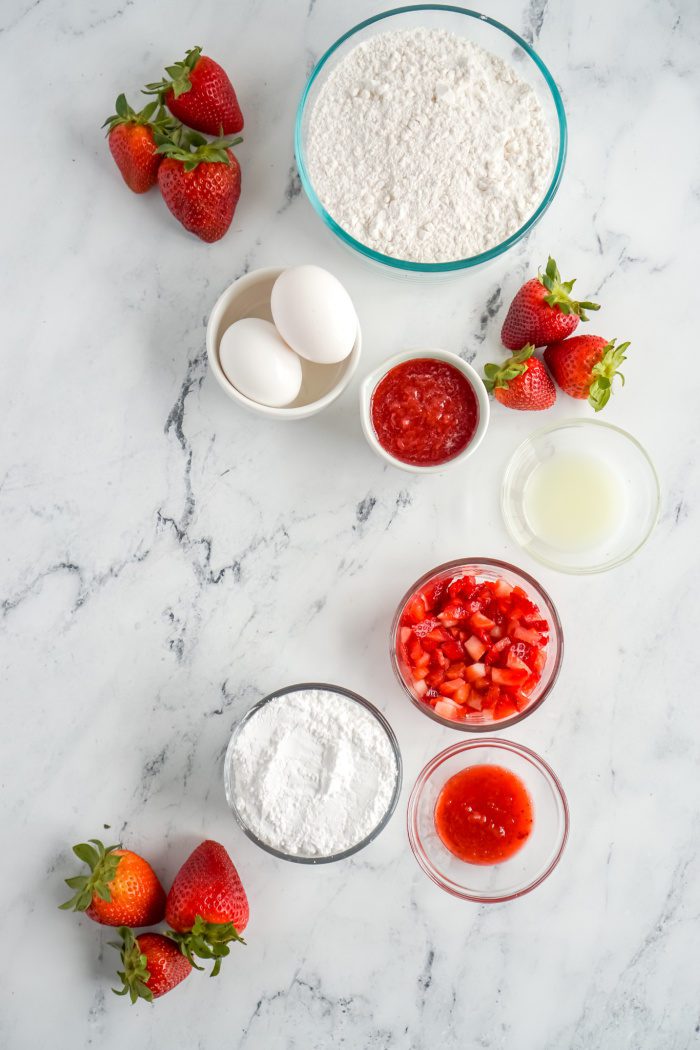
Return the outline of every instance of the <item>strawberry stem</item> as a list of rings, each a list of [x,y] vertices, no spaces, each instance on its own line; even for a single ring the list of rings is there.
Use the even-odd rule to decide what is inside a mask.
[[[167,91],[172,90],[175,98],[189,91],[192,87],[190,76],[201,55],[202,47],[198,46],[186,52],[185,59],[165,68],[170,79],[164,78],[158,82],[147,84],[141,93],[148,94],[154,94],[158,96],[162,105]]]
[[[501,365],[490,363],[486,364],[484,368],[485,384],[487,391],[491,393],[495,388],[507,389],[511,381],[526,372],[528,367],[526,362],[533,355],[535,348],[533,344],[528,344],[519,351],[515,353]]]
[[[70,889],[75,891],[71,898],[58,907],[62,910],[87,911],[95,895],[107,903],[112,902],[109,887],[115,876],[122,856],[115,855],[114,851],[121,848],[120,844],[105,847],[100,840],[92,839],[87,843],[80,843],[73,847],[74,854],[90,868],[90,874],[75,876],[64,880]]]
[[[596,311],[600,308],[598,304],[588,301],[577,301],[571,298],[571,292],[575,283],[575,279],[568,281],[562,281],[557,265],[554,259],[550,255],[544,274],[539,273],[538,278],[549,294],[545,296],[545,302],[549,305],[557,308],[564,314],[575,314],[583,321],[589,320],[585,310]]]
[[[138,999],[142,998],[149,1002],[153,1003],[153,994],[146,984],[150,978],[150,972],[147,967],[147,956],[141,952],[132,930],[125,926],[121,926],[117,931],[122,938],[120,942],[108,942],[109,946],[113,947],[120,952],[123,969],[116,973],[124,986],[120,989],[111,989],[115,994],[120,996],[129,994],[132,1004],[136,1003]]]
[[[614,338],[604,347],[600,361],[593,367],[592,372],[593,379],[590,386],[588,401],[597,412],[604,408],[610,398],[612,391],[612,386],[615,376],[620,376],[623,386],[626,378],[618,369],[626,359],[626,351],[630,345],[629,341],[621,344],[616,347]]]
[[[175,131],[178,123],[170,116],[156,99],[146,105],[142,110],[137,112],[128,103],[126,97],[123,93],[118,96],[115,105],[115,114],[107,118],[101,127],[107,127],[107,135],[117,126],[125,124],[150,126],[154,132],[171,133]]]
[[[215,977],[220,971],[222,959],[230,954],[229,944],[233,942],[246,943],[232,923],[208,923],[201,916],[197,915],[191,931],[183,933],[167,930],[165,935],[174,941],[193,967],[203,971],[203,967],[198,965],[194,958],[215,960],[210,976]]]

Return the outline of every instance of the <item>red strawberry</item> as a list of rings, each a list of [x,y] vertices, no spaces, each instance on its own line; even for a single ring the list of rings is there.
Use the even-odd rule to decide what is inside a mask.
[[[157,152],[156,134],[165,132],[172,127],[172,123],[161,108],[156,118],[152,120],[159,103],[155,100],[138,113],[128,105],[125,95],[121,93],[115,102],[116,113],[105,121],[102,127],[108,127],[108,141],[111,153],[127,185],[134,193],[144,193],[156,184],[158,170],[162,159]]]
[[[68,886],[75,891],[73,897],[59,907],[65,910],[84,911],[91,919],[103,925],[116,926],[128,925],[134,927],[154,925],[163,919],[165,908],[165,893],[155,873],[147,861],[134,852],[115,846],[106,847],[97,838],[73,847],[74,854],[89,866],[91,874],[72,877],[65,880]]]
[[[239,163],[229,148],[243,140],[220,138],[209,142],[196,132],[191,132],[178,143],[171,138],[161,143],[157,150],[165,157],[158,171],[158,182],[164,201],[171,212],[185,228],[206,242],[213,242],[222,238],[230,226],[241,191],[241,172]]]
[[[527,345],[501,365],[487,364],[484,370],[486,387],[500,403],[509,408],[520,410],[542,410],[550,408],[556,400],[556,392],[553,382],[541,361],[534,356],[534,346]]]
[[[502,327],[501,338],[503,343],[509,350],[518,351],[528,344],[538,347],[567,337],[574,331],[580,320],[587,320],[586,309],[598,311],[599,305],[592,302],[576,302],[570,295],[575,281],[562,282],[556,263],[550,256],[544,273],[527,282],[516,295],[511,304]]]
[[[228,942],[242,941],[241,934],[246,927],[249,917],[249,906],[246,894],[237,871],[224,847],[217,842],[206,840],[196,848],[177,873],[166,900],[166,920],[173,930],[173,937],[191,962],[195,965],[193,957],[216,960],[212,975],[219,972],[222,957],[229,954]]]
[[[188,51],[184,60],[166,68],[170,79],[147,85],[145,93],[156,93],[174,116],[189,127],[214,136],[238,134],[244,127],[244,119],[234,89],[228,76],[221,66],[209,57],[201,55],[201,47],[196,47]]]
[[[624,377],[618,368],[626,359],[625,352],[630,345],[628,341],[616,347],[614,339],[609,342],[601,336],[583,335],[566,340],[553,343],[545,349],[544,358],[555,380],[563,391],[574,398],[587,399],[596,411],[600,411],[608,402],[612,392],[612,384],[615,376],[619,375],[624,386]]]
[[[171,990],[189,976],[193,967],[173,941],[158,933],[146,933],[136,937],[128,927],[122,926],[119,931],[122,938],[121,942],[109,942],[111,946],[120,951],[123,970],[117,972],[124,986],[119,990],[113,989],[117,995],[129,995],[133,1004],[141,997],[150,1002]]]

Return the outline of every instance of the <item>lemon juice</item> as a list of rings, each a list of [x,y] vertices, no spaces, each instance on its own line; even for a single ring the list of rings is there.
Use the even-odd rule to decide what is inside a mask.
[[[580,453],[560,453],[542,462],[534,470],[526,483],[523,496],[525,517],[532,532],[542,541],[560,550],[578,551],[596,547],[608,540],[618,531],[624,519],[626,504],[622,479],[600,458]]]

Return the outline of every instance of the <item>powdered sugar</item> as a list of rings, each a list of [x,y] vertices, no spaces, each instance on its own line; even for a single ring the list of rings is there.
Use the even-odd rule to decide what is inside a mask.
[[[380,34],[354,48],[339,62],[320,91],[311,113],[307,143],[307,167],[313,187],[326,210],[347,233],[377,251],[400,259],[423,262],[448,261],[470,257],[500,243],[523,225],[542,201],[552,169],[552,141],[543,108],[534,90],[505,62],[467,40],[443,30],[415,29]]]
[[[259,839],[278,850],[302,857],[325,857],[350,849],[373,831],[389,807],[397,780],[397,764],[389,738],[378,720],[360,704],[342,694],[324,690],[310,689],[282,695],[266,703],[245,723],[235,739],[230,757],[234,799],[240,816]]]

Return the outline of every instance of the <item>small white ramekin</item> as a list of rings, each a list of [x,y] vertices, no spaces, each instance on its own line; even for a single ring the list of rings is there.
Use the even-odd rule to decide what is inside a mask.
[[[300,420],[320,412],[334,401],[348,385],[358,365],[361,352],[361,332],[358,320],[357,336],[350,355],[338,364],[320,365],[302,359],[302,386],[299,395],[290,406],[272,407],[255,402],[237,390],[226,377],[219,358],[219,348],[222,335],[235,321],[247,317],[256,317],[272,321],[270,302],[272,287],[283,270],[279,268],[261,268],[239,278],[222,293],[213,308],[207,324],[206,343],[209,365],[220,386],[229,397],[251,411],[278,420]]]
[[[360,389],[360,406],[362,426],[366,439],[373,450],[391,464],[405,471],[417,474],[439,473],[449,469],[467,459],[477,449],[483,438],[489,423],[490,411],[489,397],[483,382],[474,368],[454,353],[438,349],[425,349],[417,348],[400,353],[387,360],[377,369],[368,375],[362,383]],[[471,440],[463,450],[455,456],[441,464],[426,466],[408,464],[395,457],[380,444],[375,432],[371,416],[371,402],[374,391],[381,380],[394,367],[407,361],[421,358],[429,358],[443,361],[451,365],[465,376],[476,396],[478,407],[478,420],[475,432]]]

